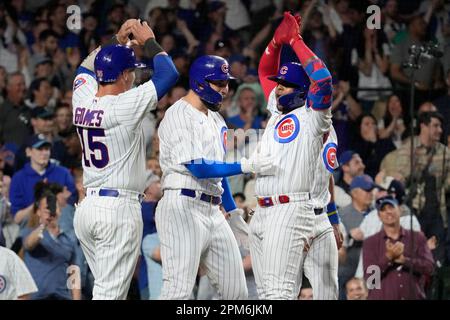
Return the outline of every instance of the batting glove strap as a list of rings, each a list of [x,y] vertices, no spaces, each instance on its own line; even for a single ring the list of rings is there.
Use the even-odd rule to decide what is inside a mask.
[[[152,59],[153,59],[155,55],[164,51],[160,45],[156,42],[155,38],[150,38],[146,40],[144,44],[144,54],[147,58]]]
[[[339,224],[340,221],[338,211],[335,203],[334,202],[330,202],[327,206],[327,213],[329,220],[331,224]]]

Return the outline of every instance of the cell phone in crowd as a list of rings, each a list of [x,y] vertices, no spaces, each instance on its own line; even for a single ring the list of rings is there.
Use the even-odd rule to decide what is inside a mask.
[[[56,196],[53,194],[49,194],[46,196],[47,202],[47,207],[50,212],[50,216],[54,217],[56,216],[57,204],[56,205],[57,200]]]

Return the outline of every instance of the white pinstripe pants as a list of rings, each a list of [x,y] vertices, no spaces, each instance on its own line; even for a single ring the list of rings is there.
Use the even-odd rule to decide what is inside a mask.
[[[337,300],[339,291],[338,282],[338,251],[332,227],[326,213],[315,216],[315,222],[313,234],[313,239],[304,261],[304,272],[310,283],[313,290],[313,300]]]
[[[208,277],[214,287],[218,290],[220,298],[229,300],[246,299],[248,295],[242,261],[236,240],[219,207],[200,200],[181,195],[179,190],[164,190],[164,196],[157,205],[155,220],[161,243],[161,252],[163,271],[163,287],[161,292],[160,299],[188,299],[192,292],[200,264],[206,268]]]
[[[314,213],[311,201],[299,201],[262,208],[258,206],[250,224],[250,247],[252,262],[258,293],[260,299],[269,299],[292,300],[296,299],[301,285],[302,269],[305,256],[304,250],[305,244],[312,237],[314,225]]]
[[[85,256],[94,277],[93,300],[122,300],[126,298],[139,255],[143,229],[140,201],[123,198],[88,196],[77,206],[74,221],[74,228],[83,250]]]

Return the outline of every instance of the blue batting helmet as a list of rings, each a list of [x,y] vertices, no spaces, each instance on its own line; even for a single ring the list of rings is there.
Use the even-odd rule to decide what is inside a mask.
[[[301,64],[296,62],[289,62],[282,65],[279,70],[277,75],[269,76],[268,79],[276,82],[286,87],[294,88],[294,92],[292,93],[281,96],[278,100],[282,108],[283,106],[283,111],[288,111],[294,109],[303,105],[305,97],[308,92],[310,84],[309,78]]]
[[[196,59],[191,65],[189,73],[190,81],[189,79],[190,89],[193,90],[208,106],[216,106],[220,104],[223,99],[222,95],[211,88],[208,82],[213,81],[236,79],[230,75],[228,62],[222,57],[211,55],[205,55]]]
[[[95,74],[99,83],[110,83],[116,81],[120,74],[127,69],[142,68],[146,68],[145,64],[136,61],[134,50],[127,46],[116,44],[118,45],[111,45],[103,47],[98,53],[95,58],[94,64]]]

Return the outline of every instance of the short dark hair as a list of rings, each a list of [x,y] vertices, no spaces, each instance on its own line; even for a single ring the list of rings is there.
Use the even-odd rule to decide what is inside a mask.
[[[59,102],[61,103],[57,104],[54,110],[55,115],[56,114],[58,110],[65,108],[71,109],[71,106],[67,103]]]
[[[430,124],[432,118],[434,118],[438,119],[441,123],[441,126],[444,122],[444,118],[439,112],[433,111],[429,111],[431,112],[424,112],[420,114],[418,120],[419,126],[419,128],[421,124],[428,125]]]
[[[34,102],[34,91],[39,90],[42,82],[47,82],[50,84],[51,84],[49,80],[43,76],[32,81],[29,88],[29,96],[31,101]]]
[[[41,31],[41,33],[39,35],[39,41],[44,41],[48,39],[50,37],[55,37],[57,40],[59,37],[59,35],[54,31],[50,29],[48,29]]]

